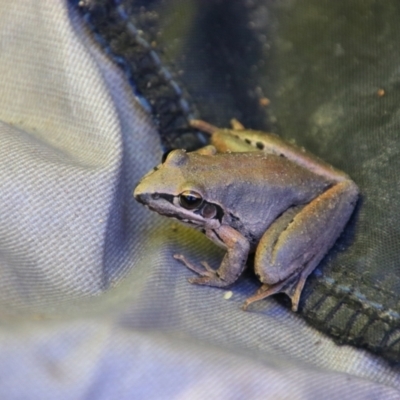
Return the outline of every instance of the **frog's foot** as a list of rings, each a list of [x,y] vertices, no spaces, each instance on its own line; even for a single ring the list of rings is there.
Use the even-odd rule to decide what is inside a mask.
[[[281,292],[281,290],[284,284],[282,283],[277,283],[279,284],[271,285],[263,284],[257,291],[254,295],[246,299],[242,307],[243,311],[247,311],[248,307],[253,303],[264,299],[274,294]]]
[[[287,279],[276,284],[272,285],[263,284],[257,291],[254,295],[248,298],[243,304],[242,309],[246,311],[250,304],[264,299],[272,295],[279,293],[284,293],[288,295],[291,300],[292,306],[291,308],[293,312],[297,312],[301,293],[305,283],[307,276],[299,278],[295,276],[290,277],[292,278]]]
[[[188,260],[187,260],[185,256],[180,254],[175,254],[173,257],[184,264],[188,268],[199,275],[199,277],[189,278],[188,281],[193,284],[206,285],[219,287],[223,287],[227,285],[227,283],[219,277],[217,272],[212,268],[210,266],[205,260],[200,263],[204,268],[200,268]]]

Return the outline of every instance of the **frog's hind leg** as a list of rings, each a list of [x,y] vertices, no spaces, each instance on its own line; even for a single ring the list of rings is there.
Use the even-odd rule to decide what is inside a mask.
[[[307,278],[311,272],[315,269],[319,262],[319,260],[315,263],[309,263],[305,269],[299,274],[294,274],[289,278],[277,283],[272,285],[264,284],[260,287],[254,295],[246,299],[242,307],[245,312],[251,304],[258,301],[262,300],[272,295],[279,293],[285,293],[291,300],[292,306],[291,308],[293,312],[297,312],[300,299],[300,296]]]
[[[273,285],[263,284],[257,291],[254,295],[246,299],[242,307],[242,308],[245,312],[251,304],[258,301],[262,300],[270,296],[275,294],[284,292],[290,296],[286,291],[284,287],[285,286],[287,286],[287,282],[283,281]]]
[[[305,205],[292,208],[282,214],[268,229],[262,237],[257,248],[254,265],[255,273],[264,284],[260,291],[246,301],[244,307],[247,308],[249,304],[280,292],[286,293],[292,299],[292,310],[297,312],[300,296],[307,278],[320,262],[335,242],[342,231],[352,212],[358,195],[358,189],[352,181],[348,180],[336,184]]]

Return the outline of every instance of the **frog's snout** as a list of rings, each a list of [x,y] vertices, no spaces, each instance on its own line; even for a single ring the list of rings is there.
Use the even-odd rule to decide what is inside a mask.
[[[143,204],[147,204],[149,202],[145,200],[147,200],[149,196],[149,194],[143,191],[143,188],[140,181],[139,183],[134,190],[133,195],[136,201],[137,201]]]

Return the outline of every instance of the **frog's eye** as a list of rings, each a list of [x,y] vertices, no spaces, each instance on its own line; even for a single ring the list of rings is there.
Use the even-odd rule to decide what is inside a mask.
[[[187,190],[187,191],[182,192],[179,196],[179,201],[181,206],[186,209],[190,210],[194,209],[199,208],[203,201],[203,200],[200,194],[194,191]]]

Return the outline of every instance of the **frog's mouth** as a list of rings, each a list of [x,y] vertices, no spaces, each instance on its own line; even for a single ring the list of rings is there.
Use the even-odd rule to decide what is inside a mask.
[[[134,195],[135,199],[139,202],[144,205],[151,210],[156,212],[162,215],[167,217],[174,218],[184,223],[197,226],[203,226],[206,222],[204,217],[196,210],[186,210],[176,206],[176,197],[172,195],[168,194],[152,193],[140,193],[135,190]]]

